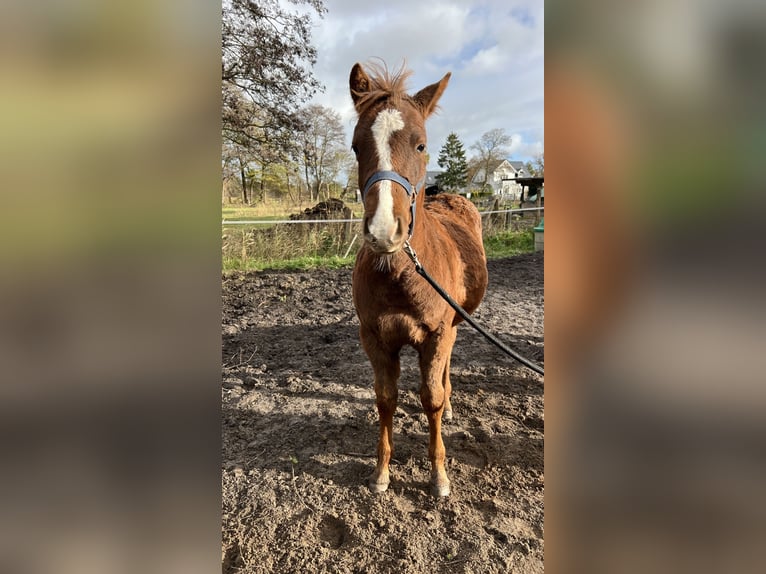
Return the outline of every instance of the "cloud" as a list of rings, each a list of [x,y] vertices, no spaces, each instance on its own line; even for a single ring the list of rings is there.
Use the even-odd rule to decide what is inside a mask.
[[[479,51],[471,61],[473,74],[480,75],[486,73],[495,73],[501,71],[505,64],[507,57],[507,53],[501,50],[497,44],[490,48]]]
[[[324,19],[316,22],[312,39],[319,52],[315,74],[326,87],[325,93],[316,95],[315,102],[333,108],[341,114],[349,139],[355,123],[355,116],[348,92],[348,75],[353,63],[381,56],[392,68],[405,60],[413,72],[410,86],[413,91],[438,80],[449,70],[454,74],[441,102],[441,112],[428,121],[429,146],[434,168],[439,149],[451,131],[456,132],[467,149],[488,130],[501,127],[511,134],[523,135],[522,144],[512,149],[514,159],[529,159],[543,146],[543,109],[543,3],[538,0],[486,0],[480,4],[459,0],[434,0],[428,3],[414,3],[409,0],[391,0],[384,4],[361,3],[357,0],[325,0],[328,11]]]
[[[543,142],[539,140],[531,142],[527,142],[522,134],[516,133],[511,136],[512,140],[510,151],[511,156],[535,157],[543,153]]]

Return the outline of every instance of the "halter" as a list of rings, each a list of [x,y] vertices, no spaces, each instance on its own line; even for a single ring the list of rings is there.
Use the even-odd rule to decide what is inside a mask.
[[[380,181],[385,180],[393,181],[403,187],[410,198],[411,208],[411,219],[408,231],[408,240],[411,238],[414,230],[416,207],[416,200],[417,194],[420,188],[425,182],[425,177],[418,182],[414,186],[405,178],[396,172],[384,170],[375,172],[367,181],[362,192],[362,198],[363,202],[368,191],[372,185]]]

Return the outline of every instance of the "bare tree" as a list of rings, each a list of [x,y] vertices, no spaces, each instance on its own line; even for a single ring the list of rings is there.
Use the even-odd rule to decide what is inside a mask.
[[[247,145],[242,145],[237,141],[224,138],[222,144],[222,155],[223,175],[224,181],[237,179],[241,190],[243,204],[250,204],[251,200],[252,176],[250,172],[250,166],[252,159],[251,151]]]
[[[269,122],[265,111],[259,108],[235,87],[227,86],[223,91],[229,94],[231,105],[224,109],[223,144],[222,156],[223,160],[238,166],[240,183],[244,203],[251,203],[255,200],[264,201],[268,176],[280,165],[289,162],[290,158],[296,156],[299,150],[292,132],[286,127],[273,124]],[[233,119],[232,123],[226,124],[227,113],[229,118]],[[257,192],[257,197],[253,197],[253,192]],[[236,125],[236,130],[230,127]]]
[[[353,153],[349,153],[347,149],[345,159],[343,159],[342,172],[344,176],[344,188],[345,192],[353,195],[354,199],[356,199],[356,192],[359,188],[358,175],[358,166],[356,158]]]
[[[531,161],[526,162],[524,167],[528,174],[532,176],[542,176],[544,173],[544,153],[540,153]]]
[[[306,183],[312,201],[319,198],[320,190],[336,179],[347,162],[350,154],[346,148],[345,141],[345,133],[339,114],[332,109],[318,105],[311,105],[303,109],[301,116],[303,122],[306,126],[300,137],[301,152],[300,156]]]
[[[509,153],[509,147],[513,139],[506,134],[504,129],[500,128],[495,128],[483,134],[480,139],[471,146],[471,149],[476,151],[476,155],[472,159],[470,164],[474,169],[474,173],[483,172],[482,186],[487,186],[491,169],[498,163],[507,157]]]

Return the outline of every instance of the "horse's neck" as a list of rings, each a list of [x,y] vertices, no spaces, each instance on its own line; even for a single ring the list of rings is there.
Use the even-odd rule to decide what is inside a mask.
[[[417,255],[419,260],[424,264],[436,256],[435,251],[436,243],[433,231],[435,226],[440,224],[433,215],[424,209],[424,204],[420,204],[417,209],[416,218],[416,224],[414,227],[412,236],[410,239],[410,244]]]

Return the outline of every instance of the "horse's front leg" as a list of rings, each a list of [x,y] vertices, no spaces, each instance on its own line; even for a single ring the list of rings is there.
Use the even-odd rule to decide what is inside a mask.
[[[442,416],[443,421],[453,421],[453,412],[450,399],[452,389],[450,379],[450,371],[451,349],[447,356],[446,363],[443,372],[443,381],[445,392],[445,404]]]
[[[372,492],[380,493],[386,491],[390,483],[389,466],[393,450],[393,416],[397,407],[398,393],[398,381],[400,373],[400,365],[399,350],[393,351],[384,349],[377,340],[363,332],[361,339],[374,371],[374,388],[376,396],[376,404],[379,415],[380,430],[377,453],[377,467],[369,478],[369,487]]]
[[[432,494],[436,496],[446,496],[450,494],[450,482],[446,475],[445,464],[446,452],[441,434],[441,421],[445,409],[452,410],[449,401],[450,389],[448,373],[445,377],[445,369],[449,369],[449,360],[456,337],[456,327],[442,324],[437,331],[429,336],[419,350],[420,358],[421,384],[420,392],[421,402],[429,424],[429,458],[431,462],[431,484]]]

